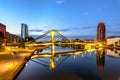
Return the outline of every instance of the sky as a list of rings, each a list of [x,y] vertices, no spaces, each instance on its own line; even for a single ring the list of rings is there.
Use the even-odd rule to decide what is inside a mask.
[[[97,27],[99,22],[104,22],[106,26],[106,33],[107,37],[110,36],[119,36],[120,34],[120,0],[0,0],[0,23],[2,23],[7,26],[7,31],[13,34],[15,34],[19,35],[21,32],[21,23],[24,23],[28,25],[29,31],[29,35],[41,35],[50,30],[53,29],[57,30],[58,32],[67,37],[75,38],[88,39],[93,39],[96,37],[96,33]]]

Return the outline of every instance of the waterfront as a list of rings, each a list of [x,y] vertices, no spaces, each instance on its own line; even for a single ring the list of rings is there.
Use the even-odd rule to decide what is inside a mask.
[[[44,56],[40,55],[39,58],[34,58],[30,60],[29,61],[21,72],[16,79],[17,80],[53,80],[120,80],[120,54],[118,50],[117,53],[114,49],[113,51],[109,50],[100,49],[98,50],[92,51],[92,49],[87,51],[88,50],[83,51],[82,49],[81,52],[82,53],[76,53],[72,54],[66,53],[66,55],[61,55],[62,52],[67,52],[76,51],[73,49],[59,47],[55,47],[55,49],[54,50],[56,55],[52,56]],[[52,47],[48,47],[50,48],[47,48],[38,53],[39,54],[52,53]]]

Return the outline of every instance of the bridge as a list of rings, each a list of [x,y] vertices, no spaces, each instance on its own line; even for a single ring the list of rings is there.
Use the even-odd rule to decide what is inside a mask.
[[[55,36],[61,38],[61,42],[69,41],[69,39],[68,39],[55,30],[51,30],[47,32],[42,35],[41,35],[36,38],[35,37],[35,42],[33,41],[26,42],[26,44],[36,43],[40,43],[39,39],[40,41],[40,39],[49,35],[50,35],[51,38],[50,39],[52,40],[48,41],[47,42],[48,43],[55,43],[56,41],[55,40]],[[45,43],[46,43],[46,42],[45,42]]]
[[[35,39],[35,43],[34,41],[30,41],[25,43],[25,46],[32,47],[30,46],[35,46],[48,45],[48,46],[53,44],[60,45],[89,45],[87,44],[89,43],[79,42],[73,42],[68,39],[61,34],[55,30],[51,30],[47,32],[42,35],[41,35],[36,38]],[[40,42],[39,40],[43,38],[44,37],[48,36],[49,34],[51,38],[49,38],[51,39],[45,42]],[[62,39],[57,41],[55,37],[60,37],[58,38]],[[92,45],[92,46],[96,44],[93,43],[88,44],[90,45]]]
[[[32,48],[37,49],[38,47],[47,46],[45,47],[49,46],[52,46],[57,45],[55,46],[67,47],[75,49],[74,48],[74,47],[77,48],[75,47],[80,48],[88,49],[92,47],[95,47],[95,44],[93,43],[86,43],[78,41],[78,42],[71,41],[55,30],[51,30],[47,32],[42,35],[41,35],[36,38],[35,37],[35,42],[33,41],[26,42],[24,43],[25,47],[23,48],[27,47],[25,48],[30,49]],[[7,46],[4,48],[8,49],[9,47],[9,50],[13,47],[17,48],[18,45],[22,45],[19,43],[17,44],[6,44],[11,46]],[[47,41],[42,41],[44,42],[38,41],[47,36],[48,36],[49,34],[50,39],[48,40],[47,38]],[[55,39],[58,38],[60,39]],[[18,48],[19,50],[19,47]]]

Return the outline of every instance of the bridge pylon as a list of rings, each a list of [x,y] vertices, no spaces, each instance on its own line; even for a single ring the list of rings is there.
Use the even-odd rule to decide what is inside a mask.
[[[61,38],[62,38],[63,41],[69,40],[57,31],[55,30],[51,30],[47,32],[42,35],[38,36],[35,40],[38,40],[45,36],[47,36],[49,33],[51,36],[51,43],[54,43],[55,41],[55,36],[57,36]]]

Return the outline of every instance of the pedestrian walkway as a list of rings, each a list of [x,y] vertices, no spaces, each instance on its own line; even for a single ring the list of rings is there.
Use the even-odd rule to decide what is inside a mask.
[[[26,62],[26,58],[29,59],[31,57],[32,53],[36,48],[32,49],[28,49],[16,50],[13,51],[13,50],[5,52],[0,52],[0,80],[13,80],[16,75],[21,69],[25,64]],[[46,46],[44,47],[39,47],[39,49],[43,49],[47,47]]]
[[[24,62],[25,62],[24,56],[25,57],[26,57],[32,54],[29,52],[20,53],[22,52],[19,53],[14,55],[11,53],[0,54],[1,57],[0,62],[0,80],[5,80],[7,76],[8,77],[12,72],[14,72],[15,69],[16,71],[17,66]]]

